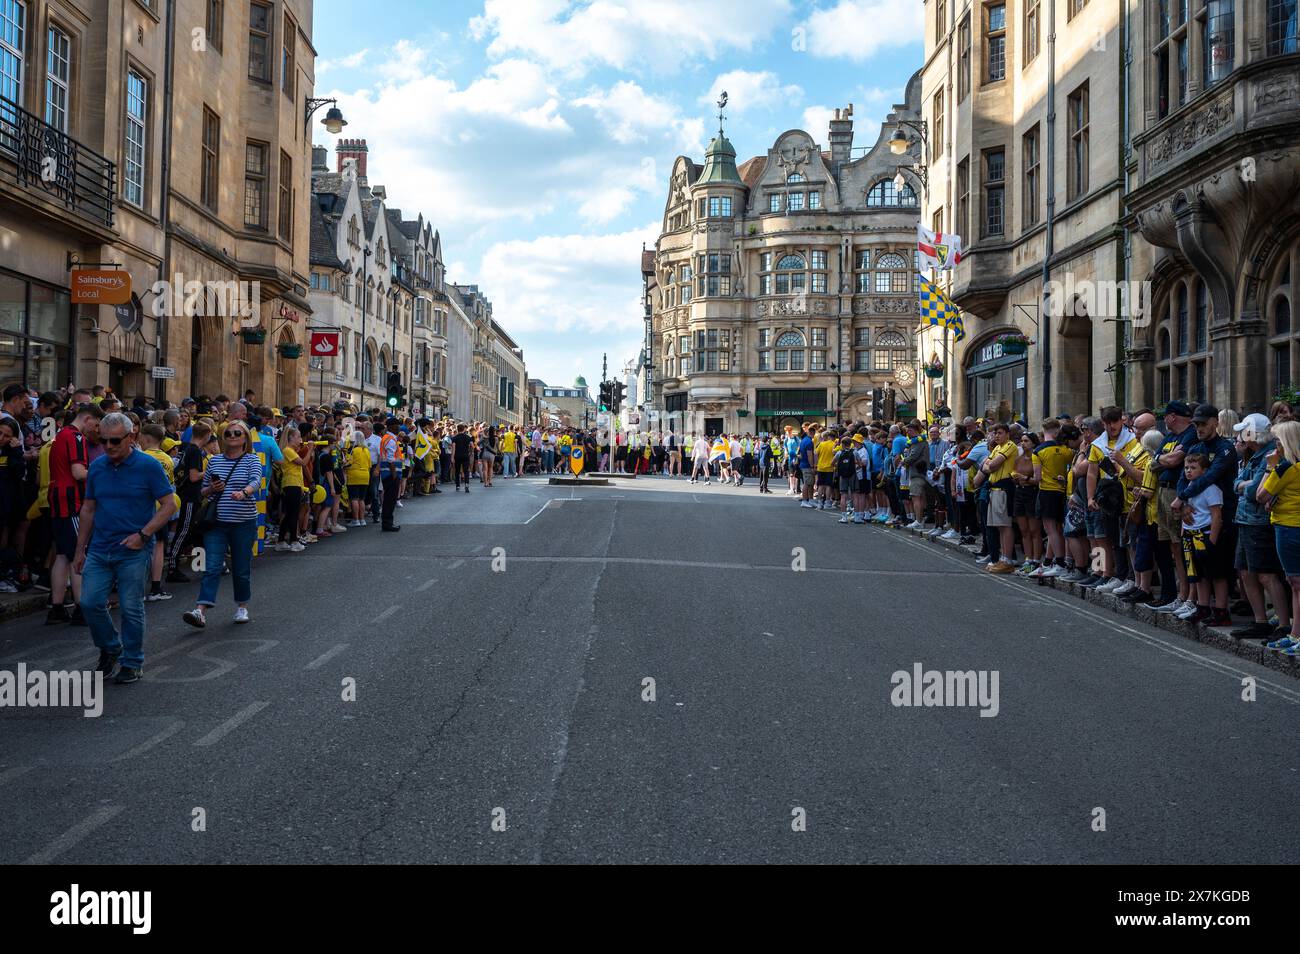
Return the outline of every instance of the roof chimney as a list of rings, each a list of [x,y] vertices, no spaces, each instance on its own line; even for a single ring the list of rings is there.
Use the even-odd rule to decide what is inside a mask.
[[[368,148],[365,139],[344,139],[339,141],[336,147],[336,158],[338,172],[343,173],[345,159],[351,158],[356,160],[356,173],[361,184],[365,184],[367,180],[367,164]]]
[[[849,161],[851,153],[853,140],[853,105],[849,104],[847,108],[835,110],[834,117],[829,124],[829,139],[832,164],[836,165]]]
[[[328,173],[328,152],[325,146],[312,146],[312,173]]]

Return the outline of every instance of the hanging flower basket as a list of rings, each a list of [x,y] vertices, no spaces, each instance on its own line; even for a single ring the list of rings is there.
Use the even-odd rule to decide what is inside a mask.
[[[303,345],[294,343],[284,343],[277,346],[277,352],[282,358],[291,360],[301,358],[303,351]]]
[[[923,367],[923,370],[926,377],[934,379],[942,378],[944,374],[944,368],[941,366],[932,366],[928,365]]]
[[[246,329],[241,332],[241,336],[244,342],[251,345],[260,345],[265,343],[267,335],[266,329]]]
[[[737,412],[738,417],[748,417],[750,413],[748,409],[738,409]]]
[[[1001,336],[996,341],[1001,347],[1003,355],[1019,355],[1027,353],[1027,350],[1030,343],[1029,339],[1023,335],[1015,334]]]

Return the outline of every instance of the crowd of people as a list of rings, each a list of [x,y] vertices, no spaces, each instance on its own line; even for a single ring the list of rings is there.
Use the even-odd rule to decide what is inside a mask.
[[[253,399],[201,396],[159,408],[139,397],[128,407],[104,386],[38,393],[17,382],[0,391],[0,592],[48,591],[46,625],[86,625],[100,654],[98,669],[120,684],[139,680],[144,660],[145,605],[172,599],[168,587],[202,573],[196,604],[181,616],[191,626],[205,628],[225,574],[232,578],[235,624],[249,623],[253,557],[265,549],[295,555],[338,534],[373,525],[397,533],[396,513],[410,497],[493,488],[495,480],[571,470],[577,446],[603,470],[740,486],[752,478],[766,494],[774,477],[803,508],[836,511],[841,524],[922,528],[931,536],[980,546],[977,558],[989,573],[1061,578],[1185,620],[1230,627],[1233,608],[1253,618],[1231,632],[1294,658],[1300,653],[1300,423],[1290,405],[1278,401],[1267,416],[1171,401],[1159,411],[1103,407],[1098,415],[1052,417],[1033,430],[1023,423],[978,420],[785,426],[780,433],[698,435],[673,430],[599,435],[593,428],[499,427],[481,423],[408,417],[344,404],[276,409]],[[120,607],[120,628],[109,611]]]
[[[253,559],[263,550],[296,555],[335,535],[375,524],[384,532],[399,532],[395,512],[411,497],[470,490],[472,482],[491,489],[495,476],[517,477],[524,466],[542,470],[541,432],[447,419],[412,418],[374,409],[362,412],[348,404],[280,409],[257,403],[252,391],[239,398],[199,396],[161,407],[139,397],[128,408],[108,387],[75,388],[40,393],[16,382],[0,394],[0,592],[47,591],[46,625],[87,626],[100,655],[97,668],[118,684],[138,681],[144,663],[145,605],[173,599],[168,585],[193,582],[190,572],[202,574],[196,603],[181,616],[190,626],[205,628],[224,575],[232,578],[235,624],[249,623]],[[552,449],[568,452],[576,436],[554,429]],[[111,609],[120,608],[120,627],[112,620]]]

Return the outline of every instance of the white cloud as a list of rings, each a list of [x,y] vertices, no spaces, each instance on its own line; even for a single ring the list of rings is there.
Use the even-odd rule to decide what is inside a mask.
[[[774,108],[788,110],[792,103],[803,98],[804,90],[796,84],[782,85],[776,74],[769,71],[749,71],[737,69],[719,75],[714,81],[708,93],[700,97],[700,103],[714,109],[722,91],[728,92],[728,104],[726,108],[728,116],[738,116],[750,111]]]
[[[391,82],[405,82],[419,79],[423,74],[428,55],[426,50],[413,44],[408,39],[401,39],[389,50],[389,58],[378,65],[377,71],[380,76]]]
[[[835,110],[829,107],[814,105],[805,109],[803,113],[802,128],[810,134],[818,143],[826,140],[830,121],[833,117]]]
[[[659,221],[625,232],[601,235],[568,234],[498,242],[485,251],[476,281],[491,291],[495,315],[513,333],[634,334],[643,327],[640,262],[643,241],[650,248],[658,237]]]
[[[674,71],[686,60],[713,59],[722,52],[754,49],[791,9],[788,0],[548,0],[485,0],[483,15],[470,20],[470,33],[477,41],[492,37],[487,53],[495,58],[520,52],[563,71],[580,75],[596,65],[661,72],[669,63]]]
[[[844,57],[858,62],[869,59],[881,49],[922,42],[924,6],[919,2],[901,3],[896,0],[839,0],[833,7],[814,11],[807,19],[807,52],[817,57],[828,58]]]
[[[670,132],[679,152],[688,153],[701,147],[704,130],[703,120],[697,117],[691,118],[683,117],[675,105],[667,100],[648,93],[636,83],[629,81],[620,81],[608,89],[592,88],[587,95],[573,100],[572,106],[590,109],[616,142],[623,144],[643,142]]]
[[[339,69],[352,69],[361,66],[370,52],[367,48],[337,59],[317,59],[315,65],[315,73],[318,78],[328,72]]]

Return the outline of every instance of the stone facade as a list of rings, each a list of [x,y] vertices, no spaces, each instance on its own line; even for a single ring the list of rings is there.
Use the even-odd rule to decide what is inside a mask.
[[[1247,411],[1260,408],[1291,380],[1291,285],[1300,237],[1297,146],[1298,74],[1294,18],[1267,31],[1267,1],[1191,0],[1188,4],[1141,2],[1125,5],[1020,0],[972,5],[949,0],[926,0],[922,103],[931,134],[928,154],[930,185],[921,219],[932,228],[962,235],[967,257],[945,280],[964,313],[967,338],[949,354],[950,403],[955,413],[1006,418],[1076,413],[1106,405],[1158,406],[1174,396]],[[1018,331],[1033,340],[1026,356],[1003,354],[997,338]],[[921,344],[925,355],[943,348],[933,332]]]
[[[679,432],[757,432],[804,420],[871,419],[873,390],[891,388],[901,406],[916,401],[917,391],[916,193],[920,182],[910,170],[916,155],[893,155],[884,136],[854,159],[852,107],[835,113],[825,150],[808,132],[796,129],[781,134],[764,155],[736,166],[734,149],[721,132],[709,145],[703,167],[683,155],[673,165],[661,232],[652,256],[643,257],[651,334],[644,404],[654,417],[664,413]],[[887,121],[919,117],[919,73]],[[896,192],[894,179],[901,173],[906,185]]]
[[[110,385],[125,398],[147,393],[178,402],[186,394],[254,391],[260,400],[292,404],[303,398],[307,361],[281,360],[273,346],[280,341],[302,343],[306,317],[309,143],[304,106],[313,88],[312,0],[286,0],[269,7],[264,52],[252,55],[246,10],[197,0],[176,0],[174,24],[166,21],[166,5],[128,0],[6,0],[11,13],[21,10],[19,82],[0,89],[12,133],[0,135],[0,246],[8,251],[0,265],[0,310],[22,327],[23,345],[0,360],[0,375],[46,388],[67,383]],[[142,321],[105,305],[70,305],[69,261],[116,264],[130,274]],[[245,317],[226,312],[204,294],[181,299],[152,291],[159,280],[214,288],[257,287],[257,309]],[[246,344],[236,333],[242,325],[267,331],[265,344]],[[148,370],[156,365],[174,368],[175,377],[154,383]],[[168,30],[177,35],[170,71],[165,52]],[[46,157],[53,163],[48,179],[39,174]]]

